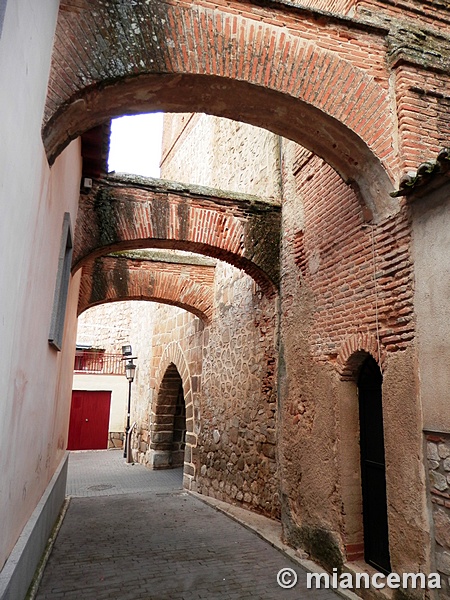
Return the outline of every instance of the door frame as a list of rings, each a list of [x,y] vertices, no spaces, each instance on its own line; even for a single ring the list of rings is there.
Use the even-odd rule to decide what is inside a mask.
[[[384,432],[382,390],[382,373],[375,359],[369,355],[365,359],[360,368],[357,380],[360,436],[360,453],[363,525],[364,537],[364,558],[366,562],[381,572],[387,574],[391,573],[391,567],[389,547],[389,535]]]

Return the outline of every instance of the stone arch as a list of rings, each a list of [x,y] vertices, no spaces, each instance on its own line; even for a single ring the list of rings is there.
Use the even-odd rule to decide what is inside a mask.
[[[173,419],[176,409],[176,402],[179,390],[178,385],[181,380],[185,408],[186,430],[184,454],[183,486],[191,490],[196,475],[194,462],[197,444],[197,436],[199,429],[199,425],[194,406],[193,383],[185,356],[178,342],[172,342],[165,348],[156,373],[156,393],[151,407],[150,432],[150,465],[154,468],[171,468],[170,456],[173,439]]]
[[[132,259],[121,256],[104,256],[85,264],[82,269],[78,307],[78,316],[87,309],[103,303],[128,300],[145,300],[177,306],[194,314],[208,324],[212,318],[213,308],[213,287],[215,266],[210,264],[191,264],[140,259]]]
[[[394,140],[394,122],[389,94],[388,73],[379,67],[386,61],[385,32],[375,28],[369,32],[356,23],[315,15],[313,11],[290,11],[290,28],[286,27],[285,14],[271,7],[247,7],[244,15],[241,3],[235,0],[223,7],[153,1],[144,3],[89,2],[89,10],[81,3],[76,10],[62,6],[58,21],[43,129],[44,144],[51,164],[70,140],[112,116],[158,110],[177,112],[204,112],[243,121],[265,128],[300,143],[323,158],[337,170],[346,182],[355,181],[368,201],[381,212],[398,205],[387,199],[398,165]],[[357,54],[352,40],[359,37]],[[336,29],[343,34],[335,36]]]
[[[186,429],[186,414],[183,384],[182,379],[175,365],[171,362],[165,372],[159,388],[151,429],[151,464],[154,469],[170,468],[184,465],[184,449]],[[185,423],[176,422],[181,418]],[[183,455],[180,462],[180,452]],[[181,433],[177,437],[176,433]]]

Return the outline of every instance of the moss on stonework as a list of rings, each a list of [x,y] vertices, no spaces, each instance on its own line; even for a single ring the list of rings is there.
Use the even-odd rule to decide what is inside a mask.
[[[300,536],[302,540],[302,546],[310,555],[313,559],[318,561],[322,565],[330,572],[335,567],[340,575],[342,571],[343,565],[343,558],[339,547],[333,535],[329,530],[321,528],[313,528],[303,527],[300,531]]]
[[[249,217],[248,224],[244,238],[245,256],[257,265],[260,269],[264,271],[274,284],[278,287],[280,274],[280,253],[281,231],[281,213],[275,214],[256,214]]]
[[[274,208],[280,208],[280,203],[278,199],[268,198],[226,190],[191,184],[187,184],[164,179],[160,179],[122,173],[108,174],[107,181],[114,185],[122,185],[136,187],[148,190],[152,192],[171,193],[175,193],[180,196],[202,198],[213,201],[218,204],[222,204],[226,205],[239,203],[246,209],[264,211],[270,211]]]
[[[217,263],[217,260],[204,256],[178,250],[166,249],[168,250],[152,249],[139,249],[137,250],[128,250],[109,253],[108,256],[121,258],[125,259],[147,261],[152,262],[161,262],[192,265],[207,266],[215,267]]]
[[[129,291],[129,277],[130,277],[128,268],[124,265],[122,260],[120,258],[116,257],[113,269],[112,270],[112,277],[117,296],[123,298],[127,296]]]
[[[100,187],[95,195],[93,206],[99,234],[99,239],[100,245],[107,245],[117,240],[117,223],[115,211],[112,204],[114,199],[109,189],[105,187]]]
[[[102,258],[97,258],[94,262],[92,269],[92,286],[90,295],[89,300],[89,304],[92,305],[104,300],[107,296],[108,288],[108,284],[103,267]]]
[[[282,518],[285,538],[287,543],[295,548],[301,548],[309,554],[312,560],[315,560],[329,572],[336,568],[339,574],[342,572],[344,563],[342,554],[339,546],[333,533],[325,528],[304,526],[300,527],[295,526],[288,505],[285,494],[284,497],[283,508],[284,518]]]
[[[425,68],[433,68],[446,71],[450,68],[450,38],[422,28],[413,26],[412,24],[403,22],[397,22],[391,30],[388,39],[389,50],[388,56],[393,64],[401,57],[406,57],[414,63],[420,65]]]

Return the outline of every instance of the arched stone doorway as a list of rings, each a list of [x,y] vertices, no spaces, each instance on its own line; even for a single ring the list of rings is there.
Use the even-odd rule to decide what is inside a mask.
[[[201,376],[191,372],[181,347],[177,342],[173,341],[167,345],[156,369],[154,399],[152,403],[150,419],[150,442],[149,467],[157,469],[172,468],[174,456],[173,451],[178,452],[178,456],[183,456],[184,463],[183,474],[183,486],[188,489],[193,489],[196,478],[197,440],[200,418],[198,403],[198,392],[193,391],[194,386],[199,389]],[[177,423],[181,424],[183,415],[181,400],[180,381],[182,385],[182,393],[185,409],[185,433],[179,435],[183,430],[179,424],[176,436],[180,445],[177,449],[174,445],[174,434],[175,416],[179,417]],[[180,447],[184,442],[184,449]]]
[[[154,469],[174,468],[184,465],[184,460],[186,429],[186,409],[182,379],[175,365],[171,363],[168,367],[162,380],[158,393],[154,418],[151,428],[151,464]]]
[[[175,406],[175,413],[173,423],[173,432],[172,447],[171,451],[172,455],[172,467],[184,466],[184,457],[186,441],[186,404],[185,406],[183,387],[181,377],[179,377],[179,384],[178,393]]]

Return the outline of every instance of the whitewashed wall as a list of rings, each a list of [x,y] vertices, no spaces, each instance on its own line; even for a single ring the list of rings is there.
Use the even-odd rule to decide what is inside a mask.
[[[78,277],[72,283],[68,306],[69,313],[64,334],[64,352],[58,352],[49,346],[48,339],[64,212],[69,211],[74,225],[76,213],[81,166],[79,141],[71,144],[50,170],[47,162],[41,138],[41,127],[59,0],[8,0],[0,40],[0,225],[0,336],[2,351],[0,374],[2,389],[0,396],[0,462],[1,476],[0,499],[0,570],[5,563],[23,529],[65,455],[69,403],[76,325],[74,309],[78,292]],[[0,597],[2,597],[2,572],[0,572]]]

